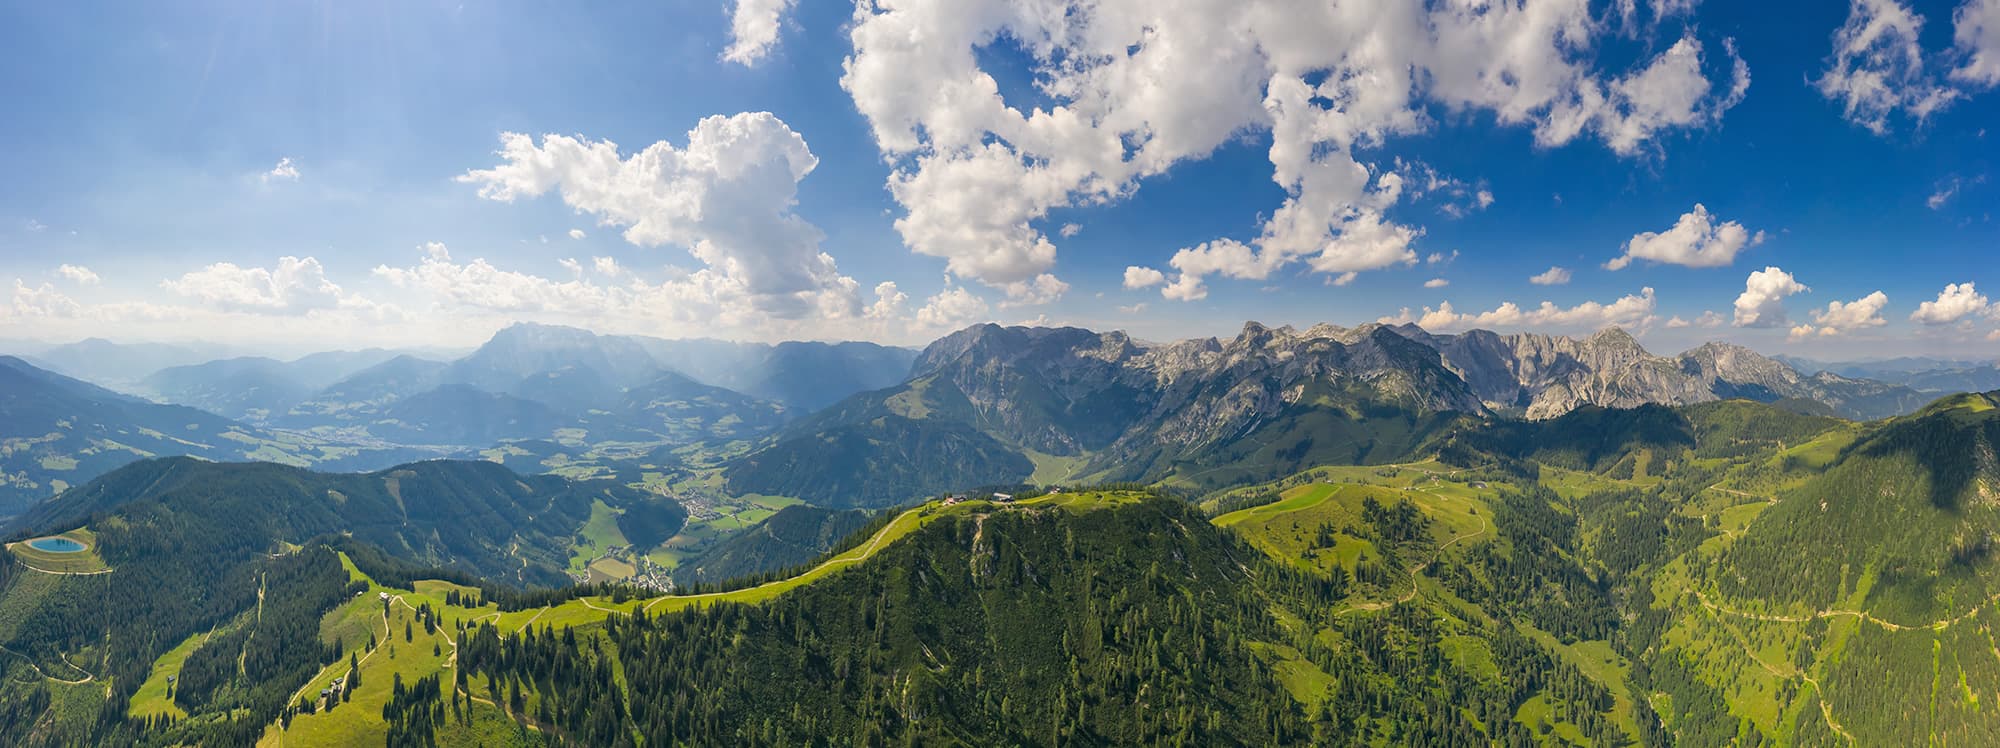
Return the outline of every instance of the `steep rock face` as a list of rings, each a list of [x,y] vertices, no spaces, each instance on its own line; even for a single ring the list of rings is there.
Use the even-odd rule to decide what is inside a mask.
[[[931,379],[931,386],[948,385],[961,393],[975,414],[976,425],[1029,448],[1053,454],[1069,455],[1100,448],[1119,436],[1155,399],[1144,382],[1128,375],[1128,365],[1143,350],[1123,332],[1098,333],[1077,328],[1006,328],[988,324],[971,327],[937,341],[919,355],[912,368],[913,380]]]
[[[1405,327],[1397,331],[1436,349],[1452,372],[1460,376],[1489,408],[1518,412],[1531,420],[1554,418],[1586,405],[1627,408],[1645,404],[1678,405],[1737,398],[1767,402],[1785,399],[1807,399],[1826,404],[1847,418],[1871,419],[1907,412],[1924,403],[1924,397],[1910,388],[1823,373],[1807,379],[1790,366],[1740,346],[1712,342],[1671,358],[1649,353],[1625,331],[1613,327],[1584,339],[1538,334],[1503,335],[1477,330],[1455,335],[1433,335]]]
[[[1442,366],[1435,351],[1386,328],[1376,328],[1346,342],[1331,330],[1315,328],[1302,334],[1287,328],[1272,329],[1253,322],[1227,344],[1217,341],[1169,346],[1134,363],[1149,373],[1161,392],[1139,431],[1126,439],[1153,438],[1184,445],[1224,436],[1289,406],[1321,404],[1307,401],[1309,390],[1323,393],[1325,389],[1368,392],[1376,398],[1422,412],[1455,411],[1483,416],[1488,410],[1464,382]]]

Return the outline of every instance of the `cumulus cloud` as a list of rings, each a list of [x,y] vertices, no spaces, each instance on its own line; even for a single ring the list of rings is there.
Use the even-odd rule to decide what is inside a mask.
[[[1812,312],[1813,324],[1804,324],[1793,327],[1790,332],[1792,339],[1801,339],[1814,336],[1823,337],[1840,336],[1857,330],[1884,326],[1886,322],[1880,313],[1888,302],[1888,298],[1882,291],[1877,291],[1851,302],[1831,301],[1826,309]]]
[[[1927,325],[1941,325],[1953,323],[1973,315],[1993,313],[1994,307],[1985,296],[1977,292],[1973,282],[1947,284],[1935,301],[1923,301],[1911,315],[1909,320]]]
[[[1148,308],[1148,304],[1144,302],[1141,302],[1130,305],[1122,305],[1117,307],[1118,311],[1123,314],[1134,315],[1142,313]]]
[[[293,161],[290,157],[283,157],[273,168],[259,175],[262,182],[268,183],[275,180],[282,181],[299,181],[300,173]]]
[[[1569,283],[1571,279],[1571,272],[1559,266],[1551,266],[1548,270],[1529,278],[1530,284],[1547,286],[1552,285],[1563,285]]]
[[[1679,316],[1672,317],[1666,322],[1665,327],[1676,329],[1692,327],[1697,327],[1709,329],[1721,327],[1728,320],[1722,315],[1712,310],[1705,311],[1694,320],[1690,321]]]
[[[962,286],[952,286],[929,298],[924,306],[917,311],[914,319],[920,327],[932,329],[956,329],[985,319],[989,310],[988,303]]]
[[[1442,278],[1434,278],[1425,282],[1423,286],[1428,289],[1443,288],[1448,286],[1450,282],[1446,279]]]
[[[100,277],[93,271],[86,267],[68,264],[61,264],[57,269],[56,274],[74,283],[81,285],[94,285],[100,283]]]
[[[1791,274],[1775,266],[1771,266],[1761,270],[1753,272],[1747,277],[1745,291],[1735,299],[1733,323],[1738,327],[1753,328],[1780,327],[1788,322],[1783,303],[1784,297],[1811,290],[1796,280]]]
[[[322,264],[316,258],[284,256],[274,268],[242,267],[230,262],[219,262],[162,282],[161,286],[178,294],[222,309],[279,314],[293,314],[338,306],[346,295],[339,286],[327,279]]]
[[[904,309],[909,297],[899,289],[898,284],[892,281],[885,281],[877,284],[875,289],[876,301],[866,309],[865,316],[872,320],[884,321],[900,319],[904,313]]]
[[[624,227],[623,238],[637,246],[681,245],[705,265],[695,282],[742,309],[786,320],[820,312],[831,296],[846,295],[845,317],[859,313],[858,283],[838,272],[834,259],[819,248],[823,233],[793,212],[798,183],[819,164],[801,137],[769,112],[705,117],[688,135],[685,149],[660,141],[626,157],[613,142],[546,134],[539,145],[528,134],[504,133],[501,164],[491,169],[469,171],[457,180],[479,186],[480,197],[506,202],[558,190],[564,202],[580,212],[596,215],[602,225]]]
[[[1672,227],[1663,232],[1642,232],[1632,237],[1626,244],[1624,254],[1606,263],[1606,269],[1619,270],[1631,264],[1635,259],[1700,268],[1729,266],[1741,249],[1761,243],[1766,235],[1760,231],[1753,234],[1736,221],[1717,222],[1702,204],[1697,203],[1690,212],[1683,214]]]
[[[1165,283],[1165,276],[1161,271],[1151,268],[1135,266],[1129,266],[1124,270],[1123,284],[1126,289],[1141,289]]]
[[[1728,91],[1711,83],[1701,42],[1689,37],[1622,73],[1595,69],[1592,37],[1601,30],[1581,0],[1526,5],[1404,2],[1335,4],[1302,0],[1197,0],[1188,4],[1055,2],[1028,7],[1005,0],[952,0],[932,3],[875,2],[858,4],[842,81],[891,166],[890,192],[906,212],[895,225],[912,251],[945,259],[952,274],[1000,288],[1050,272],[1058,254],[1053,240],[1033,226],[1053,209],[1121,201],[1154,176],[1250,133],[1269,133],[1273,181],[1286,192],[1253,240],[1213,240],[1176,253],[1178,276],[1162,290],[1172,298],[1201,298],[1203,274],[1254,280],[1295,262],[1336,277],[1412,262],[1421,228],[1396,224],[1383,213],[1403,197],[1403,178],[1387,165],[1365,163],[1356,155],[1390,137],[1428,128],[1432,109],[1490,111],[1502,125],[1530,127],[1538,143],[1549,147],[1593,135],[1621,154],[1634,154],[1665,130],[1707,126],[1740,98],[1748,72],[1726,43]],[[1044,104],[1031,109],[1007,100],[979,50],[995,44],[1020,47]],[[1468,206],[1491,204],[1491,193],[1473,189]]]
[[[1440,331],[1482,328],[1520,329],[1524,328],[1595,329],[1611,326],[1643,327],[1654,322],[1656,303],[1654,289],[1646,286],[1637,294],[1624,296],[1610,303],[1588,301],[1566,308],[1544,300],[1539,307],[1525,309],[1513,302],[1506,302],[1489,311],[1476,313],[1460,313],[1447,301],[1434,308],[1426,306],[1419,313],[1403,307],[1398,315],[1381,317],[1378,321],[1383,324],[1416,324],[1428,330]]]
[[[731,17],[731,42],[722,55],[723,60],[748,66],[753,65],[768,55],[777,43],[782,19],[794,4],[792,0],[736,0]]]
[[[1003,308],[1050,303],[1060,298],[1069,289],[1070,285],[1051,274],[1044,273],[1030,280],[1007,284],[1001,287],[1008,298],[1000,304]]]
[[[568,231],[568,235],[574,240],[581,240],[586,238],[587,233],[580,229],[572,229]]]
[[[1454,250],[1449,253],[1435,252],[1430,254],[1425,258],[1424,262],[1429,265],[1433,265],[1448,264],[1456,260],[1460,255],[1459,250]]]
[[[15,278],[13,295],[9,307],[12,317],[23,320],[43,320],[76,317],[82,306],[46,282],[30,288],[23,280]]]
[[[1059,230],[1059,235],[1064,238],[1071,238],[1079,234],[1082,230],[1082,225],[1075,223],[1064,223]]]

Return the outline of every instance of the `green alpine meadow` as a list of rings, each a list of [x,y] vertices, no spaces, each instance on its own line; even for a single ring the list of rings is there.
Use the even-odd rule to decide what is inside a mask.
[[[2000,747],[2000,221],[2000,0],[722,0],[718,2],[0,1],[0,748],[1870,748]]]

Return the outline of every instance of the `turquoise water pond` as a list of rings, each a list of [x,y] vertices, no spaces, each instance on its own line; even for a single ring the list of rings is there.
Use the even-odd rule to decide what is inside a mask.
[[[56,553],[72,553],[86,550],[84,545],[72,539],[60,537],[48,537],[29,541],[29,546],[40,551]]]

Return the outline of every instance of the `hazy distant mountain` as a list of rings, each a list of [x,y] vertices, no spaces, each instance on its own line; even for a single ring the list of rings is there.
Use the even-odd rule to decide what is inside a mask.
[[[1829,362],[1780,354],[1770,357],[1787,364],[1807,374],[1829,371],[1848,377],[1881,379],[1885,381],[1903,382],[1906,376],[1928,372],[1983,367],[1995,365],[1994,359],[1962,359],[1931,356],[1910,356],[1861,361]]]
[[[826,343],[812,342],[787,342],[771,345],[698,339],[676,340],[633,338],[664,366],[703,382],[806,410],[820,409],[850,395],[893,385],[907,379],[916,350],[859,342]]]
[[[367,425],[369,435],[398,444],[459,445],[486,445],[514,439],[546,438],[571,420],[545,404],[505,394],[488,392],[464,384],[448,384],[429,391],[398,400],[383,407],[377,419]]]
[[[580,440],[682,443],[712,439],[760,438],[813,405],[828,403],[859,391],[901,382],[915,352],[864,343],[739,344],[708,340],[673,341],[630,336],[600,335],[576,328],[524,323],[507,327],[467,356],[444,364],[403,356],[359,372],[299,400],[280,421],[284,426],[344,437],[486,446],[485,438],[546,439],[562,428]],[[494,410],[483,414],[461,410],[478,402]],[[401,401],[423,395],[426,401],[405,407]]]
[[[120,388],[131,387],[153,373],[165,368],[197,364],[225,357],[230,354],[225,346],[204,343],[182,344],[145,343],[123,344],[97,338],[92,338],[74,343],[47,348],[31,358],[32,362],[39,367],[102,385]]]
[[[0,515],[15,514],[28,504],[55,494],[62,487],[80,484],[136,459],[169,455],[190,455],[219,460],[263,459],[305,466],[317,463],[326,453],[319,442],[291,435],[274,434],[189,407],[151,403],[31,366],[18,359],[0,356],[0,456]],[[375,467],[423,455],[409,450],[373,450],[327,464],[336,468]]]
[[[316,353],[287,363],[264,357],[231,358],[163,369],[140,381],[137,390],[167,402],[196,407],[229,417],[254,422],[267,422],[288,412],[291,408],[338,381],[368,367],[374,366],[399,355],[379,348],[365,351]]]
[[[448,364],[402,355],[363,370],[337,382],[292,408],[279,422],[294,429],[331,425],[349,425],[370,420],[387,404],[408,396],[432,390],[443,384]]]
[[[471,385],[491,392],[510,392],[526,378],[563,370],[593,373],[598,381],[597,386],[620,389],[649,381],[665,368],[643,347],[630,339],[618,336],[601,336],[576,328],[528,323],[519,323],[503,329],[471,354],[452,363],[444,376],[447,382]]]

